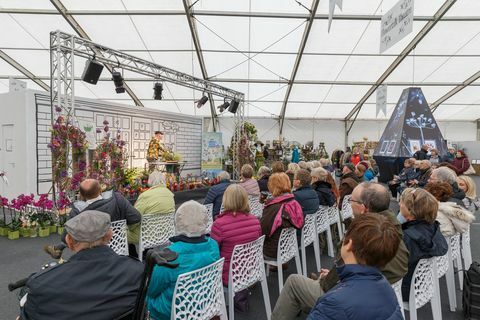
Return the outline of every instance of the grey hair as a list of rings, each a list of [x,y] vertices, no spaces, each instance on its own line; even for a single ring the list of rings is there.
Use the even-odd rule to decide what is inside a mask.
[[[321,167],[321,163],[319,161],[315,160],[310,162],[312,163],[311,164],[312,168],[317,168]]]
[[[359,199],[360,202],[363,203],[370,213],[378,213],[389,209],[390,203],[390,195],[388,190],[382,185],[378,183],[368,182],[363,182],[355,188],[361,188]]]
[[[151,187],[159,185],[166,185],[166,183],[164,175],[160,171],[156,170],[149,175],[148,181],[148,185]]]
[[[269,169],[267,166],[261,166],[258,170],[257,174],[259,177],[263,177],[264,176],[271,173],[270,167]]]
[[[323,168],[321,167],[320,167],[313,169],[311,172],[311,176],[314,177],[315,177],[322,181],[326,181],[327,177],[329,173]]]
[[[230,180],[230,174],[228,172],[224,171],[220,171],[217,176],[220,180]]]
[[[181,205],[177,210],[175,214],[175,235],[184,235],[188,237],[198,237],[206,234],[208,221],[207,210],[205,206],[193,200],[189,200]]]
[[[320,165],[322,166],[326,166],[330,165],[330,163],[329,159],[323,158],[322,157],[319,161]]]
[[[436,169],[431,173],[435,173],[436,179],[440,182],[445,182],[451,185],[452,185],[456,182],[457,176],[455,172],[451,169],[447,167],[440,167]]]

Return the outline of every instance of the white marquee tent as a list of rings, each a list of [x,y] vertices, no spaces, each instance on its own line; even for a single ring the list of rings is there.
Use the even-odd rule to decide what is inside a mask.
[[[352,120],[360,107],[357,119],[388,120],[403,88],[420,85],[430,105],[438,106],[434,114],[438,121],[474,121],[480,117],[480,55],[480,0],[415,0],[413,31],[385,52],[379,53],[381,16],[396,4],[397,0],[343,0],[343,10],[336,9],[330,32],[328,28],[329,0],[283,0],[268,1],[174,0],[0,0],[0,92],[8,91],[8,77],[26,80],[29,88],[43,90],[49,89],[49,32],[57,29],[89,38],[93,41],[198,77],[207,79],[245,93],[245,116],[250,117],[271,118],[271,124],[278,122],[275,135],[284,127],[283,119],[323,119]],[[77,96],[135,105],[135,101],[144,106],[166,111],[210,117],[211,109],[207,106],[197,110],[194,103],[203,93],[171,84],[166,84],[163,101],[153,100],[153,80],[125,71],[124,77],[133,94],[116,94],[110,75],[106,69],[96,87],[80,81],[84,61],[77,57],[75,72],[78,79],[74,89]],[[387,114],[377,116],[374,89],[381,83],[388,85]],[[231,114],[218,114],[220,122]],[[232,122],[225,119],[224,126]],[[223,103],[218,99],[215,105]]]

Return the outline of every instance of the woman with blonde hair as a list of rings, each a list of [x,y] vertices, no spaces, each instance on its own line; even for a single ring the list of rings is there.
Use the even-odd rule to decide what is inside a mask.
[[[228,286],[228,280],[230,261],[235,245],[242,244],[258,239],[262,234],[259,221],[256,217],[250,214],[250,210],[247,192],[241,185],[235,184],[231,184],[225,191],[223,198],[223,204],[224,210],[217,218],[213,224],[211,232],[211,238],[217,241],[220,249],[220,256],[225,258],[222,277],[224,286]]]
[[[480,202],[477,196],[476,191],[476,185],[474,181],[470,176],[462,175],[457,178],[458,187],[465,192],[466,197],[462,200],[465,206],[470,212],[475,213],[480,207]]]
[[[408,271],[404,277],[402,283],[402,295],[404,301],[408,301],[411,282],[415,268],[420,259],[446,255],[448,249],[448,245],[446,240],[440,230],[439,222],[436,219],[439,205],[438,202],[432,194],[422,189],[407,188],[402,192],[400,200],[400,211],[401,215],[405,221],[402,225],[404,243],[409,252]]]
[[[293,182],[295,174],[300,168],[300,166],[296,163],[292,163],[294,162],[290,163],[289,162],[286,173],[289,177],[291,184],[292,189],[293,187]]]
[[[300,204],[295,200],[294,196],[291,192],[290,181],[288,177],[285,173],[275,173],[270,176],[268,184],[268,188],[273,197],[266,202],[260,222],[263,234],[265,235],[264,250],[264,255],[270,258],[277,258],[277,249],[280,236],[282,229],[290,227],[300,230],[303,226],[303,213]]]

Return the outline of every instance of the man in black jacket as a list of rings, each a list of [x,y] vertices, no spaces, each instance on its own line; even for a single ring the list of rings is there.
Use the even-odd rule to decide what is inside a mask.
[[[293,182],[295,190],[293,193],[295,198],[302,208],[304,216],[308,214],[312,214],[318,211],[319,205],[319,199],[316,192],[312,188],[310,184],[311,178],[310,172],[304,169],[298,169],[294,176],[294,182]]]
[[[417,160],[428,160],[428,154],[429,146],[425,144],[424,144],[421,149],[416,152],[415,151],[414,158]]]
[[[26,284],[26,293],[21,300],[20,320],[77,319],[115,319],[133,310],[144,270],[143,264],[137,260],[126,256],[119,256],[107,245],[112,236],[110,217],[107,213],[96,211],[85,211],[68,221],[65,226],[67,231],[66,242],[69,248],[75,253],[68,261],[33,275]]]
[[[104,212],[110,215],[112,222],[125,219],[128,225],[139,223],[141,220],[141,216],[137,209],[132,206],[128,200],[119,193],[111,191],[101,192],[101,186],[97,179],[85,179],[80,185],[80,195],[83,200],[77,201],[73,204],[68,218],[71,219],[84,211],[93,210]],[[66,248],[65,239],[66,232],[62,236],[62,242],[64,243],[54,246],[45,246],[43,249],[55,259],[59,259],[62,255],[62,251]]]

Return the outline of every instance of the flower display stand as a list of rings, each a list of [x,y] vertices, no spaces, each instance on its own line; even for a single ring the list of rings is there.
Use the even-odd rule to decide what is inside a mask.
[[[8,231],[8,239],[13,240],[18,239],[20,237],[20,233],[17,229],[17,231],[13,231],[12,230]]]
[[[50,228],[48,227],[44,227],[46,228],[39,228],[39,232],[38,233],[39,237],[48,237],[50,234]]]
[[[28,228],[23,228],[23,227],[19,229],[20,236],[23,237],[30,237],[30,229]]]
[[[8,234],[8,230],[10,230],[6,227],[0,227],[0,236],[7,236]]]
[[[50,227],[49,225],[49,230],[50,234],[53,234],[57,232],[57,226],[55,225],[51,225]]]

